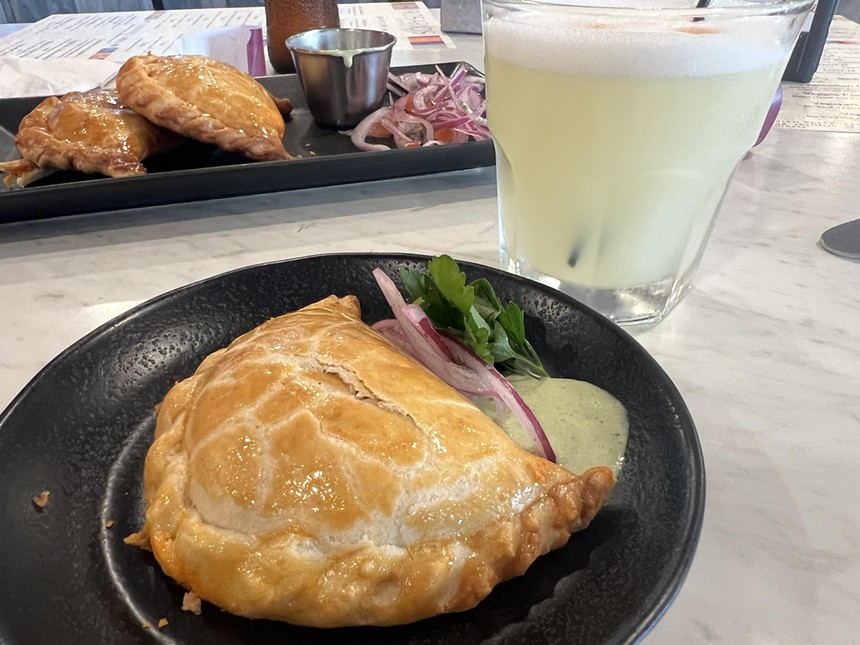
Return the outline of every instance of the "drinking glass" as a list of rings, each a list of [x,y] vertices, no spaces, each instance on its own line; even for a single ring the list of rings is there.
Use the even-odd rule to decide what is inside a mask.
[[[506,269],[558,288],[619,323],[658,322],[687,292],[705,248],[718,209],[735,167],[756,141],[812,0],[713,0],[704,8],[676,2],[634,4],[636,0],[559,2],[527,0],[483,0],[483,24],[488,120],[496,151],[501,262]]]

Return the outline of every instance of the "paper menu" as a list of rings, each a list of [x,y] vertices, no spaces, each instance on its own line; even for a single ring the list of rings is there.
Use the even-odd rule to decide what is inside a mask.
[[[9,56],[42,60],[58,58],[82,58],[111,61],[121,64],[131,56],[151,52],[158,55],[181,53],[178,43],[183,36],[193,33],[230,26],[265,26],[265,11],[263,7],[68,14],[55,14],[0,39],[0,57]],[[441,31],[438,16],[429,10],[423,2],[395,2],[391,3],[347,4],[338,5],[342,26],[386,30],[398,37],[396,49],[411,49],[429,47],[455,48],[453,41]]]
[[[831,24],[827,40],[817,71],[809,83],[783,83],[784,94],[782,107],[775,123],[775,127],[840,132],[860,132],[860,25],[843,17],[836,17]]]
[[[438,12],[434,14],[423,2],[378,2],[368,3],[339,4],[340,23],[342,27],[361,28],[386,31],[398,38],[394,49],[418,49],[428,47],[436,47],[455,48],[455,44],[450,37],[442,32]]]
[[[185,35],[205,30],[231,26],[265,26],[265,11],[260,7],[244,8],[76,14],[54,14],[0,40],[0,57],[7,56],[45,60],[55,58],[81,58],[110,61],[121,64],[131,56],[150,52],[160,55],[177,53],[177,42]]]

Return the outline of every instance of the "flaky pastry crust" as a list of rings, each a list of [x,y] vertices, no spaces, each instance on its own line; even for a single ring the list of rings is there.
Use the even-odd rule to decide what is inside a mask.
[[[165,572],[197,595],[235,614],[320,627],[399,624],[473,607],[501,581],[522,574],[538,556],[567,543],[570,533],[586,527],[610,493],[615,481],[609,468],[594,468],[579,476],[521,449],[471,403],[361,322],[357,299],[331,297],[298,311],[270,320],[206,358],[193,375],[171,388],[159,410],[154,443],[147,454],[144,477],[147,507],[145,527],[131,539],[147,542]]]
[[[146,174],[146,170],[141,161],[148,157],[174,148],[182,142],[182,138],[151,123],[124,105],[114,90],[92,90],[87,92],[70,92],[61,97],[48,97],[22,119],[16,139],[16,145],[24,160],[6,169],[12,177],[24,177],[37,169],[76,170],[81,172],[118,177]]]
[[[148,54],[129,58],[119,70],[116,80],[117,91],[124,102],[152,122],[190,138],[260,161],[290,159],[283,145],[285,125],[279,106],[285,109],[289,103],[277,103],[257,81],[231,65],[200,55],[159,56]]]

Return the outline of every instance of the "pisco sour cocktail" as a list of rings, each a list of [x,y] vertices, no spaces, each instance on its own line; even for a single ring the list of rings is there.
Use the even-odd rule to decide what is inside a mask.
[[[687,16],[671,19],[633,17],[607,20],[591,12],[570,17],[551,4],[548,12],[510,10],[516,3],[487,1],[484,26],[488,119],[496,151],[502,264],[505,268],[563,289],[617,321],[659,320],[679,300],[691,282],[724,193],[736,165],[756,142],[796,36],[796,30],[775,28],[772,16],[737,19],[695,20]],[[800,12],[792,21],[803,22]]]

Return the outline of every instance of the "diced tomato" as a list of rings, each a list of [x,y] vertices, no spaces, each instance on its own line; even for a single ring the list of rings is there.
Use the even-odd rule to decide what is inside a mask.
[[[386,138],[391,136],[391,134],[382,124],[377,121],[371,125],[368,131],[368,137],[375,138]]]
[[[454,139],[457,134],[455,130],[451,128],[443,128],[435,130],[435,139],[445,144],[450,143]]]

